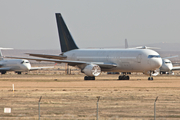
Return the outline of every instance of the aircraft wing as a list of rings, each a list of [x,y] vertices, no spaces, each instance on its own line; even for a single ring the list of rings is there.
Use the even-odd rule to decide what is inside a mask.
[[[63,59],[68,57],[64,55],[55,55],[43,54],[39,54],[29,53],[25,53],[28,54],[30,56],[40,57],[44,58],[55,59]]]
[[[50,68],[54,68],[54,66],[49,66],[51,67],[31,67],[30,71],[37,70],[45,69]]]
[[[178,55],[174,56],[165,57],[162,59],[166,59],[178,57]]]
[[[0,68],[0,71],[7,71],[11,70],[11,67],[2,67],[4,68]]]
[[[180,66],[178,67],[174,67],[173,66],[172,71],[175,71],[180,70]]]
[[[82,64],[95,64],[100,66],[101,68],[108,69],[115,67],[116,67],[118,66],[114,63],[110,63],[98,62],[92,62],[78,61],[64,60],[49,59],[35,58],[31,58],[17,57],[10,57],[6,56],[6,58],[10,58],[21,59],[33,60],[40,61],[45,61],[59,63],[67,63],[69,65],[74,66]]]

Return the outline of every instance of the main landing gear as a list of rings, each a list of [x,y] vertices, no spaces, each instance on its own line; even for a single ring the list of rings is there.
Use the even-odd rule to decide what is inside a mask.
[[[119,76],[118,80],[129,80],[131,78],[128,76],[126,76],[126,71],[125,73],[124,71],[122,76]]]
[[[119,79],[117,80],[129,80],[131,78],[129,76],[123,75],[124,76],[119,76]]]
[[[20,75],[22,73],[20,72],[14,72]]]
[[[95,76],[86,76],[85,75],[84,80],[95,80]]]
[[[6,71],[2,71],[1,74],[6,74]]]

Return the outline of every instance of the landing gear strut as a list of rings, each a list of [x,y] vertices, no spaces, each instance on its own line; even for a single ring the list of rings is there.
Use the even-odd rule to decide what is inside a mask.
[[[84,80],[95,80],[95,76],[86,76],[85,75]]]
[[[153,77],[151,77],[152,73],[152,71],[150,71],[150,77],[148,77],[148,80],[153,80]]]

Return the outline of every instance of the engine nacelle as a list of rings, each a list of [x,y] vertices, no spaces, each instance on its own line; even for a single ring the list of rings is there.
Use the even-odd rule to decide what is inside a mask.
[[[91,65],[88,65],[81,71],[88,76],[96,76],[100,75],[101,71],[101,69],[98,65],[94,64],[89,64]]]

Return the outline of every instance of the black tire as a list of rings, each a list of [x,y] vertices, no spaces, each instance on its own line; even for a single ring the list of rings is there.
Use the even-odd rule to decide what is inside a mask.
[[[88,77],[86,76],[85,75],[84,80],[88,80]]]
[[[6,74],[6,71],[2,71],[1,74]]]
[[[22,72],[18,72],[16,73],[20,75],[21,73]]]
[[[86,76],[85,75],[84,80],[95,80],[95,76]]]

